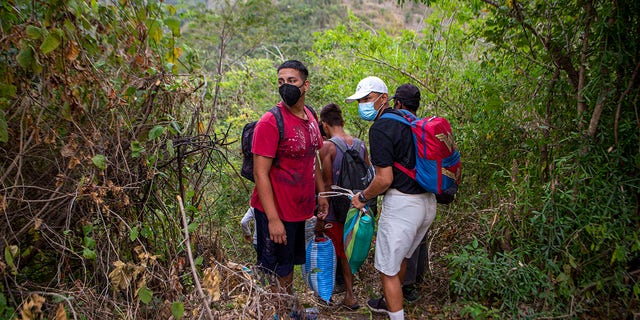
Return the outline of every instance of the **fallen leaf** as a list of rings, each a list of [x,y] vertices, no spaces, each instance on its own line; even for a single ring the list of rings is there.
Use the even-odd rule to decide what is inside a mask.
[[[55,315],[53,319],[56,320],[67,320],[67,316],[66,311],[62,303],[60,302],[58,305],[58,307]]]

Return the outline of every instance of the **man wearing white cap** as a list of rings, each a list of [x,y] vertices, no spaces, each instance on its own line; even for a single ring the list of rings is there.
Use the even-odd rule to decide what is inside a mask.
[[[376,174],[370,185],[352,198],[352,205],[357,208],[362,208],[368,200],[378,195],[384,194],[376,239],[374,266],[381,274],[384,297],[369,300],[367,304],[372,311],[387,313],[391,319],[404,319],[402,283],[406,266],[405,260],[411,257],[425,235],[436,214],[436,200],[434,194],[426,192],[416,181],[395,167],[395,162],[409,169],[415,168],[415,150],[411,128],[393,119],[379,118],[384,113],[402,113],[390,107],[387,87],[382,80],[376,77],[366,77],[359,82],[355,93],[346,99],[347,104],[357,100],[359,116],[364,120],[374,121],[369,131],[370,150],[371,160],[376,169]]]

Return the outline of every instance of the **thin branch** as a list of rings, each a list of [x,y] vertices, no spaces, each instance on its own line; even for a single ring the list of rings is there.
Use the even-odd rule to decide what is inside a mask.
[[[364,60],[380,64],[388,67],[412,79],[419,84],[428,91],[434,94],[438,99],[442,101],[451,109],[455,108],[453,104],[445,98],[441,96],[416,76],[406,71],[387,62],[369,55],[356,51],[356,53],[360,54]]]
[[[583,96],[583,91],[585,86],[586,70],[588,46],[588,42],[590,34],[590,24],[592,20],[592,16],[593,8],[592,2],[589,0],[585,2],[586,15],[585,20],[585,32],[583,37],[581,54],[580,59],[579,73],[578,77],[577,98],[577,113],[579,117],[587,109],[586,102]]]
[[[209,319],[213,320],[212,312],[209,306],[208,300],[204,294],[200,283],[192,254],[187,220],[181,196],[177,195],[176,197],[178,201],[182,220],[185,240],[185,244],[193,278],[195,284],[198,292],[202,300]]]
[[[618,101],[615,117],[614,126],[614,139],[616,146],[618,143],[618,135],[619,123],[621,112],[622,103],[624,99],[631,91],[633,87],[640,68],[640,61],[636,66],[627,87],[620,97]]]

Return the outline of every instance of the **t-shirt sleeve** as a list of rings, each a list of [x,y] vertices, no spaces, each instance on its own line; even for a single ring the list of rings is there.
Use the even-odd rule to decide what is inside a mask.
[[[252,146],[252,153],[275,159],[279,141],[279,133],[275,118],[271,112],[266,112],[257,123],[254,130]]]

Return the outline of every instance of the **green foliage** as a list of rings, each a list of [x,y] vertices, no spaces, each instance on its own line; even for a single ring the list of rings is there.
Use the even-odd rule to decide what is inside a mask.
[[[182,319],[184,316],[184,304],[180,302],[173,302],[171,306],[171,312],[174,318],[180,320],[178,319]]]
[[[0,284],[0,319],[12,319],[16,314],[16,312],[14,308],[10,306],[3,292],[4,292],[4,285]]]
[[[492,255],[474,239],[471,244],[465,246],[459,253],[449,256],[449,266],[452,270],[451,281],[451,289],[452,293],[459,296],[465,301],[495,301],[495,305],[500,311],[517,315],[528,317],[535,315],[534,303],[539,299],[545,296],[553,286],[547,278],[543,270],[525,261],[527,254],[515,252],[499,253]]]
[[[312,88],[305,100],[317,110],[331,101],[342,105],[349,133],[366,140],[369,123],[359,120],[356,105],[342,103],[363,76],[380,75],[392,94],[398,85],[409,82],[419,86],[423,97],[419,115],[445,115],[452,123],[464,163],[464,179],[457,202],[441,209],[437,226],[455,235],[447,246],[446,259],[456,316],[478,318],[580,317],[586,314],[625,318],[637,308],[640,290],[636,274],[640,248],[637,211],[640,160],[637,118],[638,22],[639,2],[419,1],[432,4],[422,20],[422,29],[409,31],[390,23],[385,29],[379,21],[392,20],[388,9],[356,15],[337,1],[242,1],[217,3],[203,10],[201,5],[156,2],[40,1],[12,1],[0,3],[0,89],[1,209],[9,223],[1,226],[6,283],[42,288],[54,279],[63,287],[71,283],[113,294],[117,305],[138,305],[139,309],[115,312],[151,319],[162,301],[174,301],[167,312],[180,319],[192,305],[180,295],[193,289],[193,281],[184,269],[185,247],[176,195],[183,198],[197,267],[206,268],[222,252],[232,260],[248,261],[253,255],[251,248],[238,245],[240,212],[245,212],[252,185],[238,176],[241,128],[278,102],[275,67],[284,59],[297,58],[310,68]],[[17,304],[0,284],[0,317],[12,315]],[[89,310],[93,301],[77,294],[74,298]],[[130,285],[113,286],[115,280],[128,280]],[[160,277],[171,273],[170,282]]]

